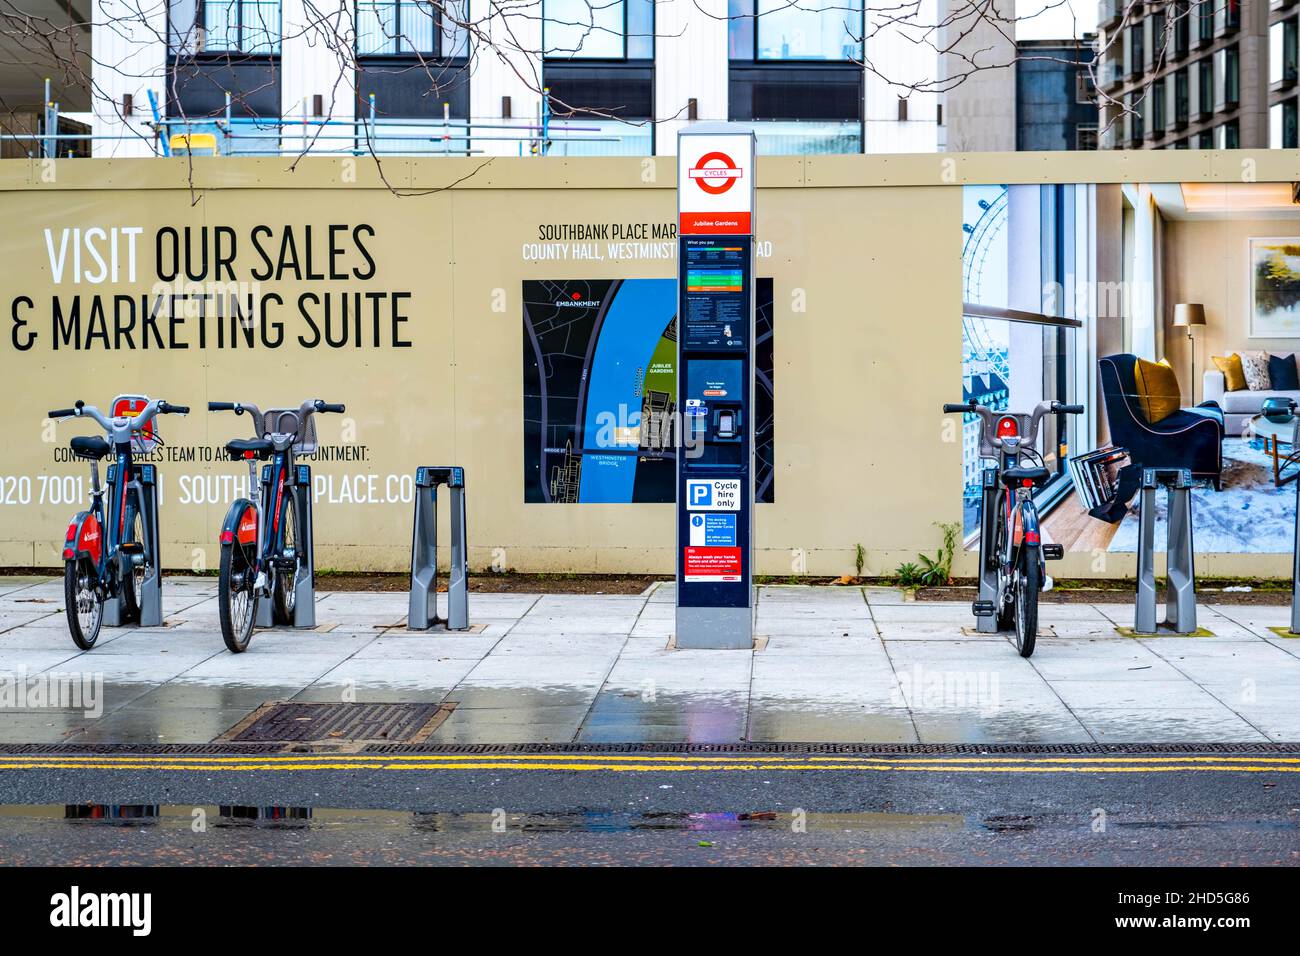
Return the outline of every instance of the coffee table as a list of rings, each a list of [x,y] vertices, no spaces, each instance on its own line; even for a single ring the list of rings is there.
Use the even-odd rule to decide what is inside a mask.
[[[1296,446],[1296,430],[1300,419],[1293,419],[1285,423],[1273,423],[1262,415],[1257,415],[1247,421],[1245,429],[1246,437],[1260,439],[1264,442],[1265,450],[1272,458],[1275,487],[1279,487],[1300,477],[1300,468],[1287,475],[1282,474],[1287,466],[1294,464],[1300,466],[1300,451]],[[1282,455],[1279,445],[1287,444],[1291,450],[1287,453]]]

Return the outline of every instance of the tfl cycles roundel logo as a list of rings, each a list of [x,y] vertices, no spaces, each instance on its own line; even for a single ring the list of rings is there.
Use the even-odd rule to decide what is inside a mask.
[[[702,155],[688,172],[688,176],[696,182],[705,192],[715,195],[726,193],[743,174],[743,170],[737,166],[730,156],[720,151],[713,151]]]

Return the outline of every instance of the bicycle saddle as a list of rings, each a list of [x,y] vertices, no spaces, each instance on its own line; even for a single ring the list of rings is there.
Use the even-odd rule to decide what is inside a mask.
[[[1023,466],[1005,469],[1001,473],[1001,481],[1005,487],[1013,487],[1021,485],[1027,481],[1036,487],[1046,483],[1050,477],[1050,473],[1046,468],[1034,466]]]
[[[97,436],[77,436],[70,439],[70,447],[75,456],[81,458],[99,460],[108,455],[110,451],[110,446],[104,438]]]
[[[225,447],[231,459],[243,459],[250,452],[260,458],[268,457],[274,448],[269,440],[261,439],[235,439],[226,443]]]

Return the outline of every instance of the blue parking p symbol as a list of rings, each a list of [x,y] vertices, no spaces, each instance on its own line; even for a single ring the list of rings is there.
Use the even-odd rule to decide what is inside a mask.
[[[711,483],[703,482],[692,484],[690,488],[690,505],[694,507],[711,505],[712,489]]]

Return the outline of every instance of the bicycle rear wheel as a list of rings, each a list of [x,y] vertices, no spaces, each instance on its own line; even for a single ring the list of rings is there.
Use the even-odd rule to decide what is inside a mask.
[[[68,560],[65,564],[65,603],[70,632],[75,644],[82,650],[90,650],[96,642],[102,623],[104,606],[95,589],[96,574],[93,565],[85,558]]]
[[[1041,567],[1036,549],[1022,548],[1015,576],[1015,629],[1016,645],[1021,657],[1029,658],[1034,652],[1038,627],[1038,599],[1042,584]]]

